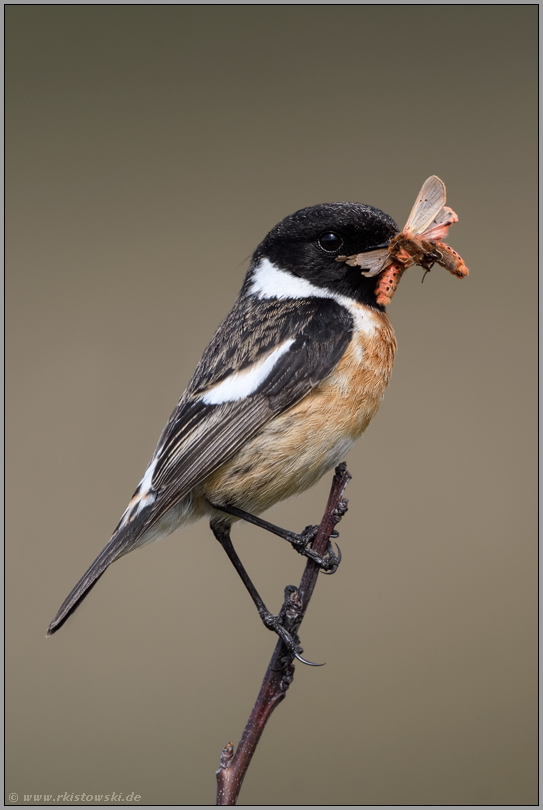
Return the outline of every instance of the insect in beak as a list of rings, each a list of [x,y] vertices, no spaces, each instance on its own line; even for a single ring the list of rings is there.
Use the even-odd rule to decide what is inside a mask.
[[[443,242],[451,226],[459,220],[456,213],[446,205],[446,191],[444,183],[436,176],[432,176],[424,182],[403,231],[393,237],[387,245],[354,255],[338,257],[337,261],[345,261],[348,265],[361,267],[362,276],[371,277],[381,274],[375,291],[378,304],[385,305],[389,303],[405,270],[409,267],[416,264],[428,271],[433,264],[437,263],[459,278],[467,277],[469,271],[459,254]]]

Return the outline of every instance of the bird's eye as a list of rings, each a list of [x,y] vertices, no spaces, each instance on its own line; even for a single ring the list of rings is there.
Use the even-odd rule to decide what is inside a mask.
[[[337,252],[343,245],[343,239],[338,234],[331,232],[325,232],[319,237],[318,242],[319,247],[326,252],[331,253]]]

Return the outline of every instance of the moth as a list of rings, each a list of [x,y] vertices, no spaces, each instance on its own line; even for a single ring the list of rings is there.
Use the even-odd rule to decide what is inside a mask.
[[[449,227],[458,221],[458,217],[452,209],[446,206],[446,189],[444,183],[436,176],[431,176],[423,184],[403,230],[390,240],[388,247],[351,256],[339,256],[336,261],[345,261],[349,266],[359,266],[366,277],[379,276],[376,289],[377,303],[384,305],[389,304],[403,274],[408,267],[416,264],[429,271],[434,264],[438,264],[459,278],[465,278],[469,273],[468,269],[459,254],[443,242],[447,235]]]

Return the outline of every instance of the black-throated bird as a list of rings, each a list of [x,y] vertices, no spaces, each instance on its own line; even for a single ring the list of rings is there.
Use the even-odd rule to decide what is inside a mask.
[[[241,517],[270,529],[270,525],[254,517],[282,499],[309,488],[340,461],[376,414],[392,371],[396,342],[385,308],[376,303],[375,280],[338,258],[384,248],[399,229],[390,217],[374,207],[357,203],[330,203],[305,208],[287,217],[269,232],[254,253],[238,299],[208,345],[184,393],[164,429],[146,471],[108,544],[64,601],[47,632],[56,632],[114,560],[134,549],[154,541],[202,517],[208,518],[212,529],[244,581],[266,626],[282,635],[276,618],[267,610],[239,560],[230,540],[230,524]],[[271,527],[301,553],[312,557],[310,530],[297,534]],[[326,571],[338,564],[331,548],[324,559],[317,560]],[[292,639],[291,652],[298,657],[300,649]]]

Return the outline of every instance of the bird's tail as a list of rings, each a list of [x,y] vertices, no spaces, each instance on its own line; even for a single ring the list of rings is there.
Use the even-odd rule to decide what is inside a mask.
[[[60,628],[88,594],[112,562],[132,549],[142,532],[142,522],[136,518],[123,526],[122,520],[109,542],[76,585],[62,604],[50,625],[46,635],[50,636]]]

